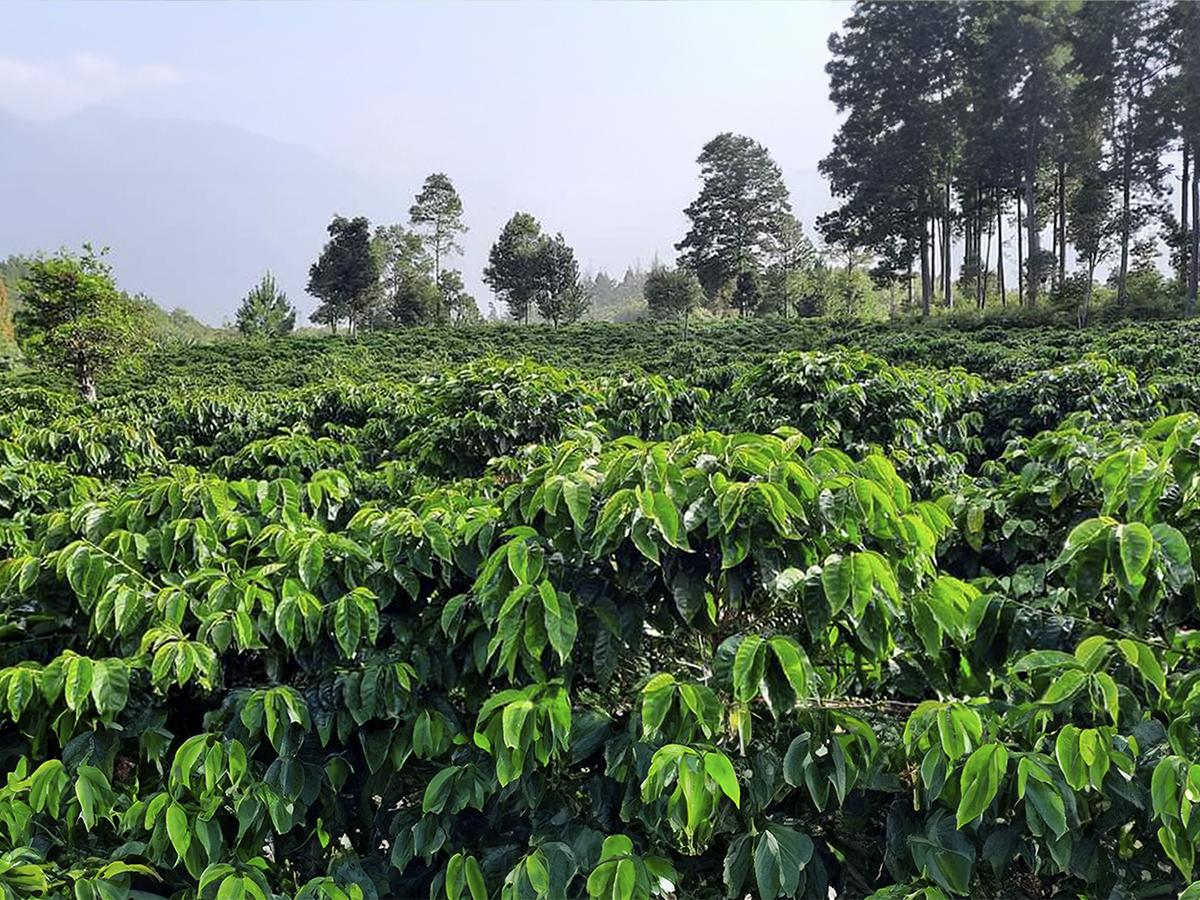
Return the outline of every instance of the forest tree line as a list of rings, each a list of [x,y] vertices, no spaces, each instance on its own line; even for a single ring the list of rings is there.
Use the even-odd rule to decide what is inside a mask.
[[[1164,246],[1169,251],[1175,291],[1186,314],[1196,310],[1198,252],[1196,154],[1200,140],[1200,6],[1186,1],[1120,0],[1102,3],[858,3],[840,32],[830,37],[830,96],[846,117],[821,167],[840,205],[817,223],[826,241],[872,254],[879,280],[906,280],[922,313],[961,301],[983,308],[990,294],[1005,303],[1014,286],[1005,283],[1005,262],[1016,256],[1016,302],[1033,307],[1041,297],[1079,294],[1079,319],[1087,322],[1097,267],[1109,263],[1116,306],[1129,306],[1132,278],[1152,267]],[[1178,171],[1178,191],[1169,190]]]
[[[1200,5],[1182,0],[1117,0],[1106,3],[856,3],[842,28],[830,38],[829,95],[845,117],[819,170],[828,178],[838,206],[817,220],[814,242],[794,216],[782,171],[765,146],[744,135],[722,132],[701,148],[698,193],[684,211],[690,226],[676,245],[675,265],[628,270],[620,282],[603,273],[583,274],[571,244],[528,212],[514,212],[493,242],[482,277],[511,321],[568,324],[589,316],[678,318],[686,325],[691,315],[780,316],[910,314],[1004,306],[1070,311],[1082,326],[1096,315],[1097,271],[1109,269],[1103,293],[1105,315],[1193,314],[1196,310],[1200,241],[1200,60],[1186,50],[1200,45]],[[463,201],[447,174],[426,177],[403,223],[373,226],[365,217],[333,217],[327,242],[310,269],[306,290],[319,302],[310,320],[335,332],[468,323],[484,320],[457,267],[466,230]],[[86,246],[82,254],[10,258],[0,265],[0,342],[71,359],[81,383],[93,380],[91,360],[119,357],[136,333],[194,335],[205,326],[181,311],[166,314],[147,298],[120,293],[102,254]],[[269,272],[241,301],[235,325],[247,337],[275,337],[295,329],[297,310]]]

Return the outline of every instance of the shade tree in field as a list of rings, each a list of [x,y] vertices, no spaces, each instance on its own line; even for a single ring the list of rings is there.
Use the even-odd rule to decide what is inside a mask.
[[[365,217],[348,218],[335,216],[328,227],[329,238],[318,260],[310,268],[307,292],[322,301],[311,317],[313,322],[330,325],[331,332],[336,333],[338,322],[346,320],[351,334],[368,318],[379,276],[378,262],[372,251],[370,225]]]
[[[273,338],[288,334],[294,329],[296,313],[286,294],[278,286],[273,275],[268,271],[242,301],[236,314],[236,326],[243,336],[253,338]]]
[[[1086,325],[1091,315],[1094,279],[1097,266],[1111,251],[1114,240],[1113,227],[1114,212],[1111,193],[1099,163],[1101,150],[1098,139],[1093,138],[1091,152],[1083,159],[1092,161],[1093,165],[1084,167],[1080,177],[1072,186],[1068,202],[1068,237],[1073,243],[1086,275],[1083,287],[1084,293],[1077,315],[1080,326]]]
[[[372,248],[379,274],[374,306],[373,325],[381,328],[423,325],[437,321],[441,303],[433,276],[433,261],[420,234],[401,225],[377,226],[372,239]]]
[[[463,253],[459,238],[469,230],[462,219],[463,211],[462,201],[449,177],[442,173],[434,173],[427,177],[409,212],[411,225],[421,234],[422,240],[432,260],[434,285],[441,284],[443,260],[448,256]],[[449,318],[448,311],[444,310],[437,318]]]
[[[660,267],[650,271],[645,280],[644,297],[652,315],[659,318],[679,318],[683,320],[685,339],[687,335],[690,313],[703,303],[705,298],[702,288],[694,272],[687,268],[668,269]]]
[[[730,300],[731,305],[737,310],[740,316],[747,317],[754,315],[759,309],[763,300],[763,293],[759,278],[756,273],[750,270],[738,272]]]
[[[483,278],[507,307],[513,320],[528,323],[531,311],[554,325],[579,321],[588,310],[589,296],[581,281],[574,252],[560,233],[552,237],[544,233],[538,220],[528,213],[517,212],[507,222],[490,250],[488,266],[484,270]]]
[[[798,310],[796,305],[803,291],[803,284],[820,263],[820,257],[813,243],[805,233],[799,221],[789,213],[783,217],[777,237],[776,255],[765,274],[762,287],[763,295],[760,310],[781,315],[785,318]]]
[[[474,323],[482,320],[475,298],[466,290],[460,270],[449,269],[441,273],[438,283],[441,300],[445,307],[450,322],[455,325]]]
[[[540,223],[529,213],[517,212],[507,222],[489,252],[489,262],[483,273],[483,279],[506,305],[513,320],[527,323],[539,286],[540,249],[544,239]]]
[[[149,341],[149,328],[144,308],[117,288],[103,252],[84,244],[83,252],[76,255],[64,250],[53,256],[33,260],[21,285],[21,309],[16,320],[16,334],[26,358],[71,379],[84,399],[93,403],[97,398],[97,379],[104,372],[147,345]]]
[[[588,309],[588,297],[580,282],[578,266],[572,248],[568,246],[561,233],[552,238],[543,237],[537,252],[535,305],[539,316],[556,327],[561,323],[569,324],[580,320]]]
[[[742,272],[761,273],[778,253],[781,235],[791,211],[789,197],[780,169],[763,145],[746,136],[726,132],[718,135],[706,144],[697,160],[701,168],[701,189],[699,195],[684,211],[691,223],[689,231],[677,245],[679,266],[694,271],[709,299],[732,288]]]
[[[1160,34],[1166,44],[1169,63],[1165,93],[1168,118],[1178,126],[1182,155],[1182,169],[1180,187],[1180,213],[1176,228],[1180,277],[1185,286],[1184,311],[1194,313],[1197,308],[1197,283],[1200,272],[1200,181],[1197,177],[1197,159],[1200,152],[1200,55],[1194,51],[1200,44],[1200,6],[1193,3],[1177,2],[1168,7]]]

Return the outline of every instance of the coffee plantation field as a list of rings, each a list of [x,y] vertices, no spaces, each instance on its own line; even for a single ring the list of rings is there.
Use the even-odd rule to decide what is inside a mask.
[[[1200,628],[1194,548],[1200,547],[1200,327],[1170,322],[1079,331],[1042,328],[915,329],[769,321],[703,325],[685,345],[669,325],[430,329],[346,339],[296,338],[173,349],[108,378],[94,407],[49,384],[0,383],[0,890],[5,898],[438,898],[481,900],[708,898],[1200,898]]]

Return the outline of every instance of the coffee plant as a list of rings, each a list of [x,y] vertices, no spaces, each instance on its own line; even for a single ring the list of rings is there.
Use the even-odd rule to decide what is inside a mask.
[[[114,375],[100,404],[85,407],[49,388],[0,385],[0,893],[6,898],[609,900],[708,898],[1200,897],[1200,628],[1194,548],[1200,545],[1200,413],[1184,388],[1195,357],[1139,358],[1124,332],[961,334],[863,328],[838,337],[766,322],[699,328],[696,363],[671,369],[663,328],[521,330],[516,362],[484,357],[458,332],[441,334],[405,372],[373,354],[403,334],[353,341],[293,340],[256,375],[241,345],[192,349],[156,373]],[[1141,326],[1148,346],[1175,346],[1165,327]],[[173,384],[191,365],[223,386]],[[1056,351],[1032,372],[1038,346]]]

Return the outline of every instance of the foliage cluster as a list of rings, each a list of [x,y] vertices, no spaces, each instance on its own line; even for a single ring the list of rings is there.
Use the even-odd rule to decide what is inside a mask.
[[[1125,331],[1032,331],[995,345],[984,334],[870,329],[796,333],[822,347],[776,354],[769,322],[696,329],[696,347],[709,363],[670,377],[624,367],[615,335],[667,371],[673,330],[638,328],[557,331],[575,366],[456,357],[448,341],[498,331],[457,329],[402,381],[379,366],[396,344],[305,340],[200,348],[177,371],[201,374],[201,355],[228,354],[220,380],[266,346],[281,353],[264,391],[175,385],[168,371],[90,405],[42,388],[0,387],[0,741],[6,778],[0,790],[0,889],[7,897],[628,898],[976,896],[1179,896],[1196,876],[1200,790],[1200,644],[1193,551],[1200,537],[1200,407],[1183,387],[1197,365],[1176,331],[1138,325],[1146,366]],[[313,356],[337,346],[360,356],[359,377],[316,383]],[[925,368],[829,346],[835,336]],[[512,328],[532,353],[550,329]]]

